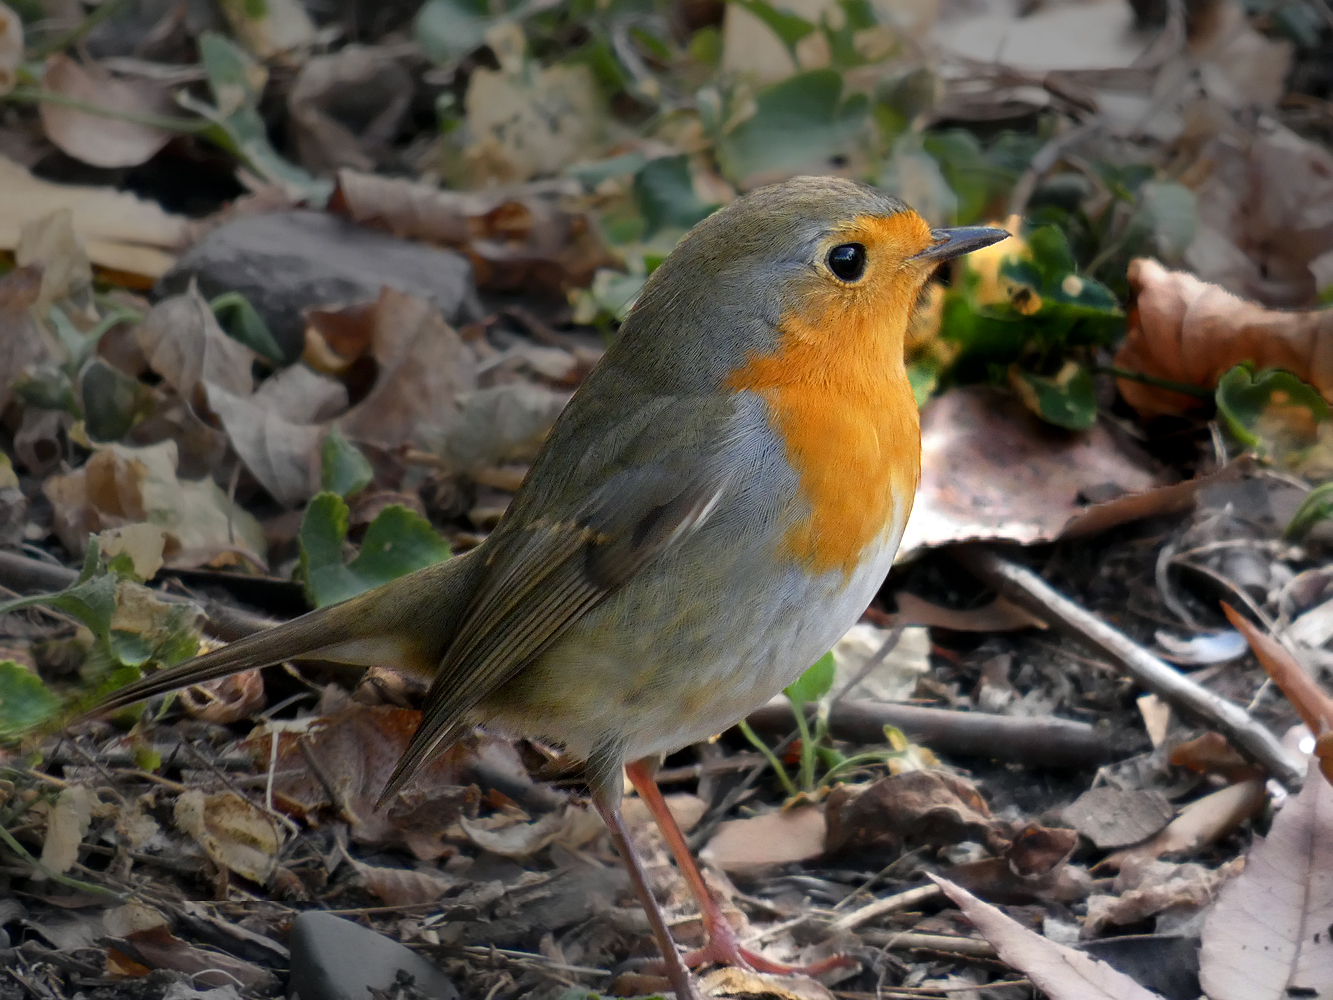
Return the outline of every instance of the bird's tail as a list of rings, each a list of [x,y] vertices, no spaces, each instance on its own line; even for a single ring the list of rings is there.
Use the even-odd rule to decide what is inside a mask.
[[[482,559],[476,550],[415,572],[341,603],[321,609],[234,642],[212,652],[158,672],[115,691],[88,714],[97,716],[183,687],[296,658],[312,657],[359,665],[384,665],[426,678],[433,673],[454,634],[473,591]]]

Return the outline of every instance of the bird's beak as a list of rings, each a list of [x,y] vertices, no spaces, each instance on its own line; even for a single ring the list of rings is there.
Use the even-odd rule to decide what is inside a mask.
[[[954,258],[994,244],[1012,235],[1004,229],[992,227],[958,227],[960,228],[935,229],[930,232],[935,242],[929,247],[908,260],[935,263]]]

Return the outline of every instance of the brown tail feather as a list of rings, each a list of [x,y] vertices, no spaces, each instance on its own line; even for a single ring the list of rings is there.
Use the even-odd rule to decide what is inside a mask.
[[[315,611],[292,621],[239,640],[213,652],[153,674],[116,691],[88,714],[99,715],[175,689],[296,658],[313,656],[351,664],[388,666],[421,676],[431,676],[456,629],[471,596],[482,561],[476,550],[421,570],[342,603]]]

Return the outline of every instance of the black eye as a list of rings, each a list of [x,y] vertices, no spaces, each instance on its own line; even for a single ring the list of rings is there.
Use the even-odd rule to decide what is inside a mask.
[[[837,246],[830,250],[827,257],[828,267],[838,278],[846,282],[854,282],[860,279],[864,273],[867,261],[866,247],[859,243],[850,243]]]

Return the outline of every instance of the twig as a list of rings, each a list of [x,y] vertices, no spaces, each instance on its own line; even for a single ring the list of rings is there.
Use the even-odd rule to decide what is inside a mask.
[[[933,951],[979,957],[996,957],[995,948],[987,941],[980,939],[877,929],[864,929],[857,935],[868,943],[889,949]]]
[[[1223,734],[1242,753],[1263,766],[1289,790],[1301,787],[1304,771],[1269,730],[1232,703],[1198,685],[1093,614],[1064,597],[1029,570],[975,546],[955,553],[959,561],[990,587],[1045,617],[1050,623],[1104,651],[1139,683],[1183,712],[1200,719]]]
[[[914,907],[920,903],[942,896],[938,886],[932,884],[919,887],[876,900],[847,914],[828,926],[827,933],[831,934],[850,931],[885,914]]]
[[[829,716],[830,732],[836,738],[858,743],[883,744],[885,725],[901,729],[909,738],[942,753],[1004,760],[1034,765],[1076,768],[1104,763],[1113,757],[1110,743],[1089,724],[1053,717],[1029,718],[858,700],[844,701],[834,707]],[[755,729],[764,732],[789,731],[793,711],[786,701],[776,699],[749,715],[748,720]]]

